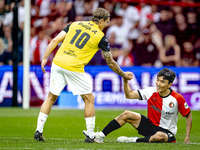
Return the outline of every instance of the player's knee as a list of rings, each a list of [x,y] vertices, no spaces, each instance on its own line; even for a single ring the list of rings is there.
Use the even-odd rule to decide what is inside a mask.
[[[56,102],[58,96],[51,93],[49,93],[49,94],[46,101],[53,104]]]
[[[94,104],[94,99],[95,99],[93,94],[88,94],[90,95],[81,95],[81,96],[83,100],[86,104]]]
[[[121,119],[122,117],[124,121],[125,120],[129,118],[130,112],[129,110],[126,110],[120,115]]]

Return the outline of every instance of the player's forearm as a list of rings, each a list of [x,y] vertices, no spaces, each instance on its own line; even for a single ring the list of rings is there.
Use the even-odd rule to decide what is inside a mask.
[[[192,113],[190,112],[191,113],[187,116],[186,121],[186,137],[190,137],[190,133],[192,126]]]
[[[49,44],[47,47],[42,59],[47,59],[50,54],[54,49],[57,45],[59,43],[57,41],[53,39]]]
[[[122,77],[124,77],[125,74],[118,65],[113,59],[110,52],[107,52],[103,51],[103,55],[106,61],[108,66],[116,73]]]
[[[122,77],[124,77],[125,74],[114,60],[107,65],[116,73]]]
[[[130,89],[130,87],[128,83],[128,80],[124,79],[123,82],[124,80],[124,90],[126,98],[131,98]]]

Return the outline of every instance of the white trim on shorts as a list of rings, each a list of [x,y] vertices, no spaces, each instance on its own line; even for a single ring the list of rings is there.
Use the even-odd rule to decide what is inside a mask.
[[[51,68],[50,81],[50,92],[55,95],[59,96],[64,87],[68,84],[74,96],[75,95],[80,95],[92,93],[92,85],[90,81],[89,83],[88,77],[87,79],[86,73],[79,73],[70,71],[60,67],[53,63],[52,64]]]

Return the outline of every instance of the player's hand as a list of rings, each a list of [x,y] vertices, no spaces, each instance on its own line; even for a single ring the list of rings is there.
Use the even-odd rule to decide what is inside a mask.
[[[45,68],[44,68],[47,63],[47,59],[43,59],[41,63],[41,66],[43,73],[46,73]]]
[[[124,80],[131,80],[133,77],[133,73],[131,72],[125,72],[125,75],[123,76]]]
[[[184,143],[190,143],[190,138],[188,137],[186,137],[184,141]]]

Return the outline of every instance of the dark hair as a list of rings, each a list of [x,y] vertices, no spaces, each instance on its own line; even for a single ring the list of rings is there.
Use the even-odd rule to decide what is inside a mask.
[[[108,19],[110,17],[110,13],[106,10],[103,8],[98,8],[95,10],[94,11],[92,14],[92,19],[91,20],[95,22],[99,22],[99,20],[104,19],[104,21]]]
[[[167,68],[165,68],[160,71],[159,72],[157,75],[157,77],[163,76],[163,79],[165,79],[169,81],[169,83],[173,83],[174,80],[176,76],[176,74],[174,73],[175,72]]]

